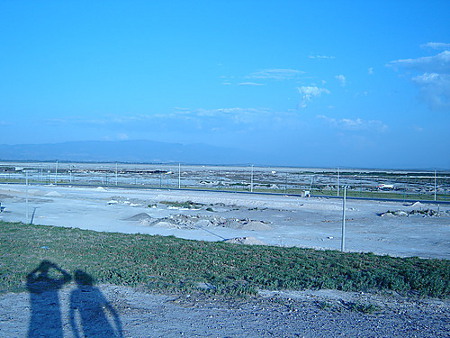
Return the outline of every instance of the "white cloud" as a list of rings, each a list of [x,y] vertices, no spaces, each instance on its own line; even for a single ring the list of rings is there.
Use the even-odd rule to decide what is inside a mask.
[[[437,50],[441,50],[450,49],[450,43],[431,42],[430,42],[424,44],[423,45],[422,43],[421,48],[428,48]]]
[[[117,136],[118,139],[121,140],[128,140],[129,138],[128,134],[124,133],[119,133]]]
[[[421,96],[431,109],[436,110],[441,110],[450,111],[450,50],[446,50],[436,55],[413,59],[403,59],[390,62],[388,65],[396,68],[403,68],[410,69],[419,73],[411,78],[411,81],[416,84],[419,88]],[[428,43],[427,45],[443,48],[447,44],[435,43]]]
[[[313,59],[335,59],[335,56],[318,55],[311,55],[309,56],[308,57],[308,58]]]
[[[272,114],[269,110],[262,108],[248,108],[234,107],[232,108],[204,109],[196,109],[188,110],[190,109],[177,110],[174,112],[172,117],[177,119],[207,121],[211,122],[213,121],[218,121],[219,125],[226,121],[235,124],[248,124],[253,123],[262,117]]]
[[[393,61],[388,64],[395,67],[402,67],[425,72],[448,73],[450,72],[450,51],[447,50],[433,56],[422,57],[414,59],[405,59],[397,60]]]
[[[242,86],[262,86],[265,84],[260,83],[250,82],[242,82],[237,85]]]
[[[374,73],[374,69],[375,68],[372,67],[368,68],[368,73],[369,75],[373,75]]]
[[[340,82],[341,86],[345,86],[346,84],[346,77],[344,75],[340,74],[341,75],[336,75],[335,78]]]
[[[433,109],[450,109],[450,75],[446,74],[430,73],[426,73],[412,78],[412,81],[418,85],[422,96],[429,106]]]
[[[248,78],[261,79],[265,79],[286,80],[293,79],[304,73],[305,72],[293,69],[265,69],[260,71],[251,74],[246,77]]]
[[[301,96],[301,100],[300,105],[301,108],[306,108],[308,103],[315,97],[319,97],[322,94],[328,94],[331,92],[330,91],[324,88],[320,88],[315,86],[302,86],[297,88]]]
[[[366,120],[359,118],[353,119],[345,118],[337,119],[328,117],[324,115],[319,115],[316,117],[325,121],[330,125],[338,129],[348,130],[355,131],[368,131],[385,132],[389,127],[381,121],[377,120]]]

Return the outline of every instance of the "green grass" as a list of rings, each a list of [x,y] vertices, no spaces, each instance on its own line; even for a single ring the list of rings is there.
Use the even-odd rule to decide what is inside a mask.
[[[77,269],[84,270],[99,283],[136,286],[141,285],[154,290],[165,291],[191,291],[198,288],[199,282],[209,286],[207,292],[232,295],[254,293],[259,289],[286,289],[295,290],[324,288],[353,291],[392,290],[425,296],[448,297],[450,293],[450,260],[428,260],[416,258],[396,258],[371,254],[343,253],[336,251],[316,251],[311,249],[237,245],[220,242],[191,241],[170,237],[97,232],[77,229],[0,222],[0,292],[25,290],[25,276],[44,260],[49,260],[72,274]]]

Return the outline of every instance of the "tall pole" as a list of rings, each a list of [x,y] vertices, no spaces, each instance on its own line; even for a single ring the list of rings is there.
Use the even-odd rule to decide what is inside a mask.
[[[340,171],[338,166],[337,171],[337,197],[339,197],[340,191]]]
[[[115,174],[115,184],[117,187],[118,183],[118,165],[116,161]]]
[[[286,170],[285,181],[285,193],[287,193],[288,178],[288,173]]]
[[[28,171],[26,171],[26,223],[28,223],[29,215],[28,197]]]
[[[55,186],[57,184],[57,180],[58,170],[58,161],[56,161],[55,177]]]
[[[181,189],[181,165],[179,162],[178,169],[178,189]]]
[[[253,187],[254,171],[254,165],[252,165],[251,168],[251,178],[250,191],[253,192]]]
[[[437,173],[435,169],[434,182],[434,201],[437,201]]]
[[[341,244],[341,251],[344,252],[345,250],[345,238],[346,214],[346,194],[347,186],[344,186],[343,189],[344,189],[343,194],[343,208],[342,225]]]

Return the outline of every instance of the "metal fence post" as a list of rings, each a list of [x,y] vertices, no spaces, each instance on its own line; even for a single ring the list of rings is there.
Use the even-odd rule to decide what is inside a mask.
[[[344,189],[343,194],[343,208],[342,225],[341,244],[341,251],[344,252],[345,250],[345,238],[346,232],[345,234],[346,228],[346,198],[347,186],[344,186],[343,189]]]

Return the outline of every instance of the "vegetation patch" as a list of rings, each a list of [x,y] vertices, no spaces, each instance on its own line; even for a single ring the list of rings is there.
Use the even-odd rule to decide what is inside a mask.
[[[166,205],[170,207],[176,208],[191,209],[199,209],[203,207],[205,205],[203,204],[197,203],[190,201],[181,202],[167,201],[162,201],[159,203]]]
[[[312,249],[265,246],[253,246],[179,239],[172,236],[167,237],[138,234],[104,233],[79,229],[0,222],[0,292],[25,290],[26,275],[44,260],[51,261],[70,273],[80,269],[92,276],[96,282],[134,286],[143,285],[150,289],[164,291],[191,291],[196,290],[231,295],[245,295],[256,293],[258,289],[286,289],[295,290],[327,288],[348,291],[392,290],[402,293],[411,293],[423,296],[448,297],[450,293],[450,260],[402,258],[355,253],[343,253],[336,251],[317,251]],[[207,289],[198,286],[207,285]]]

